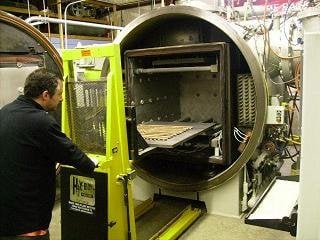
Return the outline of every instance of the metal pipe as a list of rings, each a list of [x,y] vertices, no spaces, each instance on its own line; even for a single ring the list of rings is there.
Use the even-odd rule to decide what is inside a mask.
[[[204,71],[217,72],[217,65],[211,65],[209,66],[205,66],[187,67],[182,67],[164,68],[146,68],[148,69],[141,68],[137,68],[135,71],[136,74],[146,73],[147,74],[158,73],[162,73],[181,72],[187,72],[200,71]]]
[[[124,27],[110,25],[100,24],[95,23],[85,22],[70,20],[66,20],[67,24],[72,25],[82,26],[91,27],[108,29],[117,30],[122,30],[123,28]],[[53,18],[38,16],[33,16],[31,17],[26,19],[25,22],[29,23],[31,25],[37,25],[41,23],[48,23],[46,22],[61,24],[65,23],[66,22],[62,19]]]
[[[68,47],[67,40],[68,40],[67,37],[67,11],[68,7],[74,4],[76,4],[84,1],[86,0],[77,0],[79,1],[72,2],[67,5],[64,11],[64,22],[65,32],[64,30],[65,38],[65,49],[69,48]]]
[[[65,24],[65,48],[67,48],[67,35],[66,33],[67,29],[66,25],[69,24],[69,25],[84,26],[88,27],[101,28],[115,30],[121,30],[124,28],[118,26],[108,25],[93,23],[77,21],[69,20],[65,20],[53,18],[38,16],[33,16],[27,19],[24,21],[32,25],[38,25],[42,23],[51,22],[49,23]],[[37,21],[34,23],[32,22]]]
[[[45,23],[41,21],[36,21],[38,22],[34,22],[29,25],[35,26],[40,25]]]
[[[59,31],[60,45],[61,49],[64,49],[63,33],[63,26],[60,22],[59,27]],[[57,0],[57,5],[58,15],[58,19],[61,20],[62,20],[62,11],[61,0]]]

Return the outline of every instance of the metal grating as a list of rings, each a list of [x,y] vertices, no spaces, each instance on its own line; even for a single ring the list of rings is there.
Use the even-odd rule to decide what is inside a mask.
[[[253,77],[252,76],[251,74],[240,74],[237,76],[238,92],[238,126],[252,127],[253,126],[255,122],[256,102],[256,97]]]
[[[156,121],[137,125],[138,130],[142,136],[149,145],[150,147],[173,148],[187,141],[192,138],[213,127],[213,123],[202,123],[180,122],[168,122]]]
[[[87,152],[99,154],[105,154],[106,148],[106,81],[85,81],[81,82],[67,82],[67,111],[69,115],[69,125],[71,133],[71,137],[78,147]]]
[[[161,140],[165,141],[186,131],[192,129],[192,126],[188,126],[168,125],[160,125],[154,124],[156,125],[151,125],[139,124],[137,127],[141,135],[146,139],[157,140]]]

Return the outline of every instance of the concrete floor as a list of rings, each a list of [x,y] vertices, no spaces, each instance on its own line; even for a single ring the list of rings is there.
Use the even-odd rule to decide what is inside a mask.
[[[293,240],[296,238],[291,236],[288,232],[286,232],[270,229],[244,224],[242,219],[233,218],[207,214],[200,219],[179,238],[179,240],[240,240]]]
[[[208,214],[202,217],[185,232],[179,239],[182,240],[293,240],[296,239],[286,232],[263,228],[245,224],[244,225],[243,220],[234,218],[211,215]],[[53,211],[53,216],[52,221],[50,226],[50,230],[51,240],[61,240],[60,219],[60,201],[57,201]]]

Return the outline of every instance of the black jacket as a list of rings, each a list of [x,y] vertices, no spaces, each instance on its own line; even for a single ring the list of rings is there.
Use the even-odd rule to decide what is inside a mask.
[[[24,96],[19,96],[16,100],[0,109],[0,236],[13,236],[41,229],[48,229],[51,218],[51,212],[53,207],[55,195],[55,166],[56,162],[71,165],[86,173],[91,173],[94,169],[94,165],[90,159],[79,149],[61,132],[58,124],[38,103]]]

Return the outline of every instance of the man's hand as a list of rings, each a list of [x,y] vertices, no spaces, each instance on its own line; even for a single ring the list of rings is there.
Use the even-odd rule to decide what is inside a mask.
[[[99,166],[99,160],[97,158],[90,156],[90,160],[94,163],[95,168],[98,168]]]

